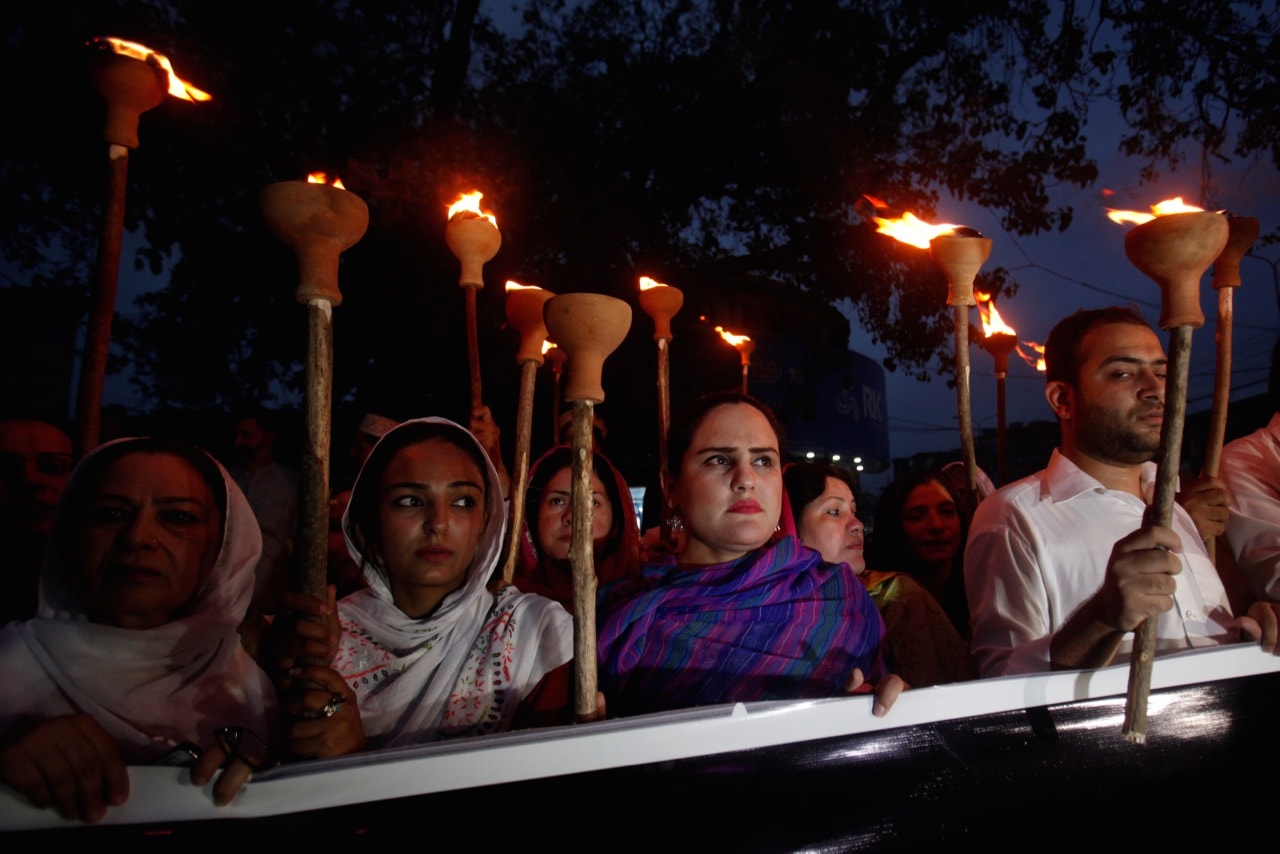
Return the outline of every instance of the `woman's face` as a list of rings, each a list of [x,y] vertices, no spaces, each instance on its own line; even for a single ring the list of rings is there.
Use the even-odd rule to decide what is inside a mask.
[[[557,472],[547,483],[540,502],[537,523],[538,540],[541,552],[556,560],[567,560],[570,551],[572,528],[571,490],[572,486],[572,468],[566,467]],[[602,548],[613,523],[613,511],[603,483],[598,474],[593,472],[592,487],[593,514],[592,519],[592,537],[594,546],[597,551]]]
[[[154,628],[178,618],[206,579],[219,553],[223,520],[212,491],[195,467],[173,454],[134,452],[107,464],[92,487],[77,533],[81,609],[92,621],[134,629]]]
[[[396,605],[410,617],[425,617],[450,593],[462,586],[486,526],[484,477],[469,453],[439,438],[406,446],[396,453],[382,474],[378,499],[381,557]]]
[[[957,507],[949,492],[939,483],[930,481],[914,487],[908,495],[904,505],[902,522],[904,535],[915,556],[925,563],[937,565],[949,562],[954,558],[960,547],[961,523]]]
[[[799,536],[805,545],[820,552],[824,560],[830,563],[848,563],[855,573],[861,574],[865,568],[863,526],[856,516],[856,502],[849,487],[843,480],[827,476],[823,493],[803,508],[798,522]]]
[[[782,480],[777,437],[763,413],[747,403],[726,403],[709,411],[695,430],[688,450],[681,461],[671,488],[672,503],[686,525],[688,541],[679,558],[687,564],[710,564],[731,561],[765,544],[777,529],[781,508]]]

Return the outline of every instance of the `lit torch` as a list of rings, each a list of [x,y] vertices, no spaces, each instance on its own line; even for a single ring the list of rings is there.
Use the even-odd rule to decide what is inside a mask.
[[[669,343],[673,337],[670,325],[671,320],[683,305],[683,294],[679,289],[645,276],[639,278],[639,301],[642,309],[653,319],[655,326],[654,338],[657,344],[658,360],[659,452],[659,465],[660,479],[665,485],[665,478],[668,471],[667,443],[670,419],[669,368]]]
[[[484,286],[483,266],[495,256],[501,244],[501,235],[492,212],[482,212],[478,204],[483,195],[479,190],[459,195],[458,200],[448,207],[448,217],[445,232],[447,245],[461,263],[460,285],[466,293],[466,316],[472,411],[482,407],[480,362],[479,358],[476,311],[476,293]]]
[[[994,357],[997,386],[997,465],[999,481],[1003,485],[1008,483],[1006,445],[1006,384],[1009,356],[1018,345],[1017,333],[1002,319],[990,295],[975,290],[983,332],[982,346]]]
[[[327,544],[329,521],[329,470],[332,382],[332,307],[341,304],[342,295],[338,285],[339,255],[362,238],[368,225],[368,207],[358,196],[344,189],[336,178],[331,185],[322,173],[312,173],[306,181],[282,181],[265,186],[259,199],[265,222],[271,231],[296,253],[299,274],[295,297],[308,308],[308,343],[305,398],[306,448],[302,463],[300,490],[299,579],[302,591],[323,598],[326,587]]]
[[[743,394],[748,393],[748,380],[751,357],[755,347],[753,340],[749,336],[732,333],[720,326],[716,326],[715,330],[723,339],[737,350],[740,356],[742,376],[741,389]]]
[[[1160,451],[1154,498],[1144,514],[1143,525],[1171,525],[1180,459],[1192,331],[1204,324],[1204,317],[1200,307],[1199,288],[1201,277],[1227,245],[1229,228],[1226,216],[1186,206],[1178,198],[1154,207],[1152,215],[1125,234],[1125,251],[1133,265],[1160,285],[1162,300],[1160,328],[1171,331]],[[1132,653],[1123,732],[1130,741],[1143,744],[1146,737],[1148,696],[1156,638],[1156,622],[1148,618],[1137,629]],[[1113,211],[1108,214],[1116,222],[1139,221],[1131,217],[1121,218],[1116,215],[1134,213]]]
[[[976,466],[971,410],[969,343],[969,308],[976,305],[972,287],[977,273],[990,255],[993,242],[973,229],[952,224],[928,224],[908,212],[896,219],[874,217],[878,231],[917,248],[927,248],[934,262],[946,275],[949,286],[947,304],[953,307],[955,338],[956,379],[962,450],[970,492],[976,492]],[[882,209],[887,206],[877,199],[866,196],[873,206]]]
[[[129,151],[138,147],[138,126],[141,113],[160,105],[167,94],[189,101],[208,101],[211,96],[179,79],[167,58],[140,44],[111,37],[97,37],[87,42],[93,53],[90,66],[93,83],[108,105],[103,139],[108,143],[108,192],[92,290],[82,365],[77,395],[76,440],[78,453],[82,455],[98,444],[104,381],[117,291],[124,218]]]
[[[573,404],[572,441],[572,525],[570,557],[574,594],[575,681],[574,707],[577,720],[591,720],[596,716],[597,668],[595,609],[597,584],[594,565],[592,484],[594,441],[593,437],[594,405],[605,400],[601,380],[604,360],[622,343],[631,325],[631,307],[623,301],[599,294],[575,293],[552,297],[544,306],[545,323],[550,333],[568,356],[569,380],[566,385],[565,398]]]
[[[506,557],[503,568],[503,583],[510,584],[513,578],[520,546],[520,535],[524,519],[524,506],[529,474],[533,403],[537,368],[543,363],[547,332],[544,320],[544,304],[555,295],[541,288],[508,281],[505,286],[507,296],[505,310],[508,322],[521,335],[521,343],[516,358],[521,367],[521,381],[517,423],[515,480],[510,498],[511,518]]]

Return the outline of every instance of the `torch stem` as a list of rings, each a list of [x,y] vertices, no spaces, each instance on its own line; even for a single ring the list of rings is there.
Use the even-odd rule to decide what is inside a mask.
[[[1207,477],[1217,477],[1219,470],[1221,454],[1224,445],[1228,405],[1229,405],[1233,339],[1233,287],[1223,287],[1218,290],[1218,312],[1215,337],[1216,347],[1216,360],[1215,381],[1206,449],[1201,474]],[[1204,541],[1210,560],[1216,564],[1216,545],[1214,536],[1207,536]]]
[[[659,420],[659,476],[664,478],[668,470],[668,439],[670,423],[670,383],[669,374],[670,360],[669,339],[659,337],[657,341],[658,357],[658,398]]]
[[[512,582],[518,559],[525,514],[525,497],[529,478],[532,420],[536,375],[538,364],[533,360],[524,360],[521,366],[521,380],[517,419],[515,478],[510,496],[511,519],[505,560],[502,575],[504,586]]]
[[[1161,442],[1154,496],[1144,515],[1143,526],[1168,526],[1172,521],[1180,462],[1193,325],[1183,324],[1171,329]],[[1156,641],[1156,621],[1149,618],[1139,625],[1135,635],[1130,668],[1123,732],[1131,742],[1145,743],[1147,725],[1147,705]]]
[[[302,592],[324,598],[327,585],[327,543],[329,523],[329,473],[333,353],[332,336],[332,304],[328,299],[316,298],[307,302],[308,345],[305,375],[305,451],[302,458],[300,485],[300,520],[296,585]]]
[[[76,436],[77,455],[82,456],[98,445],[105,376],[117,293],[126,197],[129,149],[122,145],[110,144],[108,148],[108,191],[91,297],[77,397]]]
[[[592,480],[593,476],[593,437],[594,403],[588,400],[573,401],[572,425],[572,445],[573,453],[571,497],[573,512],[570,559],[574,590],[575,720],[587,721],[595,718],[597,710],[596,592],[597,582],[594,565]]]
[[[743,394],[748,394],[748,385],[749,363],[744,361],[742,365],[742,375],[741,390]]]
[[[1006,400],[1007,371],[996,371],[997,393],[997,450],[998,460],[997,469],[999,480],[1002,486],[1008,483],[1007,460]]]
[[[969,348],[969,305],[954,305],[953,310],[954,316],[956,363],[956,382],[962,451],[968,486],[970,493],[976,492],[976,460],[971,412],[970,367]]]
[[[474,286],[464,286],[466,305],[466,316],[468,351],[468,358],[470,373],[470,382],[471,404],[473,411],[483,406],[482,397],[480,364],[477,327],[477,294],[478,288]]]

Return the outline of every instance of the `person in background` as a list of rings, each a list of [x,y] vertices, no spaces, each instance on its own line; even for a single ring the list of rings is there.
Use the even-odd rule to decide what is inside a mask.
[[[530,469],[519,561],[514,582],[520,590],[548,596],[571,609],[573,601],[573,586],[569,555],[572,527],[572,448],[558,445],[538,459]],[[629,489],[620,472],[599,452],[593,458],[593,552],[598,585],[603,585],[636,572],[639,568],[639,532]]]
[[[299,477],[297,472],[279,463],[275,455],[278,432],[278,416],[269,410],[259,410],[236,417],[231,425],[235,463],[227,467],[233,478],[247,497],[261,528],[263,540],[262,555],[256,573],[256,585],[250,615],[275,613],[281,596],[289,586],[292,549],[298,523]]]
[[[28,619],[36,614],[40,567],[62,495],[67,485],[73,466],[72,442],[66,432],[51,422],[25,418],[7,418],[0,421],[0,534],[7,550],[6,591],[0,610],[0,622]]]
[[[787,465],[783,478],[797,535],[806,546],[819,552],[827,563],[846,564],[856,573],[877,606],[886,627],[884,645],[889,666],[911,686],[915,688],[976,678],[976,673],[966,641],[960,636],[936,600],[908,574],[867,569],[863,554],[864,538],[863,526],[856,513],[855,478],[851,472],[828,463],[805,462]],[[783,530],[790,524],[784,513]]]
[[[898,571],[908,573],[941,605],[958,633],[965,638],[969,637],[969,612],[964,590],[963,554],[967,525],[962,510],[962,503],[945,475],[930,470],[903,474],[886,488],[877,505],[874,524],[867,548],[867,562],[872,569],[889,572]]]

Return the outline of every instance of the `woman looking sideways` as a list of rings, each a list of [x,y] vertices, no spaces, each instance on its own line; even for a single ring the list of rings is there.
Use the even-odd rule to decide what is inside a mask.
[[[600,685],[612,712],[631,714],[696,705],[759,700],[829,697],[876,688],[875,715],[885,714],[904,686],[901,679],[887,673],[879,650],[884,627],[873,603],[848,565],[828,563],[793,537],[777,537],[783,499],[780,429],[770,410],[746,394],[727,392],[705,397],[672,424],[668,448],[674,465],[668,486],[674,526],[685,531],[681,550],[600,591],[599,643]]]

